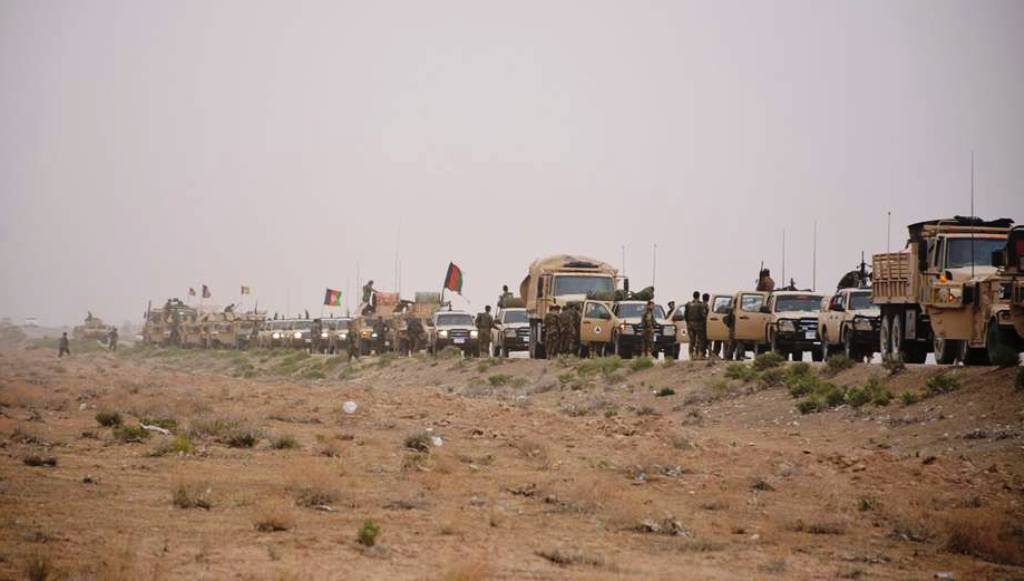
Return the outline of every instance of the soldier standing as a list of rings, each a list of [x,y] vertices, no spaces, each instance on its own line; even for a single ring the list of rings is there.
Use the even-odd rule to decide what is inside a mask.
[[[478,357],[485,353],[488,358],[491,354],[491,330],[494,328],[495,324],[491,311],[491,306],[486,304],[484,312],[477,315],[475,322],[478,332],[478,344],[477,355]]]
[[[657,326],[654,309],[654,304],[653,300],[649,300],[646,304],[644,312],[641,317],[640,325],[642,333],[642,356],[651,356],[653,351],[654,337]]]
[[[710,311],[710,304],[709,306],[710,297],[709,293],[703,293],[701,297],[702,302],[704,309],[703,309],[705,317],[705,333],[706,335],[706,318]],[[704,357],[706,358],[710,357],[711,345],[707,340],[705,335],[704,347]]]
[[[374,280],[369,280],[362,288],[362,303],[360,306],[360,313],[365,315],[374,310],[371,305],[371,303],[374,293],[377,292],[373,287]]]
[[[770,275],[770,270],[764,267],[759,274],[759,278],[756,290],[762,292],[773,292],[776,284]]]
[[[409,344],[409,349],[410,355],[417,352],[422,348],[424,335],[423,327],[421,321],[416,317],[411,315],[407,315],[407,329]]]
[[[113,352],[117,352],[118,342],[118,332],[116,327],[111,327],[111,328],[108,334],[108,342],[109,350]]]
[[[506,301],[514,298],[512,293],[509,290],[507,285],[502,285],[502,292],[500,296],[497,304],[499,308],[506,308]]]
[[[348,331],[346,345],[347,347],[348,361],[351,362],[353,358],[359,359],[359,335],[360,335],[357,321],[353,320],[350,324]]]
[[[321,319],[318,318],[313,320],[311,331],[311,353],[320,353],[321,349],[321,343],[323,328]]]
[[[575,309],[573,305],[569,305],[559,313],[558,318],[559,354],[572,355],[576,354],[578,343],[574,327],[574,323],[575,319],[574,314]],[[575,326],[578,330],[578,323]]]
[[[69,340],[66,332],[64,332],[59,340],[59,351],[58,356],[59,358],[65,355],[71,356],[71,353],[69,347]]]
[[[690,330],[690,354],[692,359],[704,359],[706,336],[706,320],[707,314],[705,305],[700,299],[700,291],[694,291],[693,296],[693,300],[688,303],[686,307],[686,317],[687,325]]]
[[[560,307],[557,305],[552,305],[548,310],[543,320],[544,328],[544,342],[546,354],[549,358],[558,356],[561,344],[561,340],[559,330],[559,317]]]

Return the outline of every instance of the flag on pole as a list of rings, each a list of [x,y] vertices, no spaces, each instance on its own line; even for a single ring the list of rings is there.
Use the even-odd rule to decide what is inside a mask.
[[[463,285],[463,275],[461,269],[453,263],[450,263],[446,274],[443,288],[462,294],[461,293]]]
[[[192,287],[191,286],[188,290],[189,297],[190,296],[196,296],[196,290]]]
[[[241,295],[247,295],[251,294],[251,289],[249,286],[243,285],[241,287]]]
[[[327,288],[325,293],[324,304],[326,306],[342,306],[342,292],[338,290]]]
[[[210,290],[206,284],[202,284],[202,298],[209,298],[212,296]]]

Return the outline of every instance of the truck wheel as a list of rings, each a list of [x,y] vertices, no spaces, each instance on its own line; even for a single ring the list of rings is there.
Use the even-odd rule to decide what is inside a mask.
[[[615,347],[615,354],[619,356],[622,359],[628,359],[632,358],[632,352],[626,347],[621,343],[621,338],[617,338],[614,343]]]
[[[961,341],[961,361],[968,366],[987,365],[989,364],[987,348],[970,348],[968,341]]]
[[[894,359],[894,350],[892,349],[891,334],[891,317],[887,314],[883,314],[881,318],[879,338],[880,338],[879,347],[879,351],[883,361],[890,361]]]
[[[539,324],[531,321],[529,341],[529,357],[532,359],[546,359],[546,354],[544,346],[539,340]]]
[[[890,336],[892,353],[894,357],[901,361],[909,363],[911,358],[908,347],[904,340],[904,326],[902,314],[900,314],[892,317]]]
[[[791,353],[792,359],[792,361],[798,362],[803,360],[803,352],[801,351],[795,351]],[[816,361],[820,361],[820,357],[819,359],[813,359]]]
[[[933,336],[933,351],[935,355],[936,363],[946,365],[953,364],[960,355],[961,348],[960,341]]]
[[[786,359],[788,355],[778,344],[777,336],[774,332],[770,334],[769,342],[770,346],[770,351],[779,355]],[[796,354],[794,352],[794,361],[801,360],[796,358]],[[802,353],[801,358],[802,360]]]
[[[1014,337],[1010,335],[999,326],[995,320],[989,322],[986,333],[986,347],[989,363],[993,363],[999,358],[1000,352],[1009,349],[1013,349],[1014,342]]]
[[[816,362],[820,362],[824,360],[824,352],[822,348],[816,349],[811,349],[811,357],[812,361]]]
[[[865,357],[861,349],[857,348],[854,342],[854,333],[847,331],[842,336],[843,341],[844,353],[850,360],[857,362],[862,362]]]

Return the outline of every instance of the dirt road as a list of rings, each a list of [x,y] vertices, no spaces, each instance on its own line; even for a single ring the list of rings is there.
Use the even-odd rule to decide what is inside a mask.
[[[52,351],[21,346],[0,353],[0,578],[24,578],[31,570],[65,578],[314,579],[619,579],[930,579],[948,573],[957,579],[1024,579],[1024,393],[1014,388],[1017,369],[912,367],[892,375],[878,365],[857,365],[834,374],[821,366],[783,366],[760,372],[701,361],[649,366],[615,360],[512,361],[484,363],[446,358],[370,358],[348,366],[342,359],[283,352],[215,352],[127,349],[116,355],[90,352],[59,361]],[[817,414],[798,412],[799,374],[811,374],[815,387],[829,382],[846,400],[829,400]],[[870,394],[889,393],[854,408],[851,388],[871,383]]]

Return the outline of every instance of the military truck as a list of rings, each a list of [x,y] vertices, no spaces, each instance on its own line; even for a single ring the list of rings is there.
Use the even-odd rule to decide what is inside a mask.
[[[993,266],[1001,269],[999,279],[999,300],[1008,302],[1008,310],[998,312],[999,316],[1010,323],[996,326],[990,323],[988,330],[990,334],[987,344],[991,358],[1003,344],[1021,352],[1024,348],[1024,226],[1016,226],[1009,232],[1006,247],[994,253],[992,259]],[[1008,327],[1013,329],[1014,333],[1010,333]]]
[[[556,255],[536,260],[530,265],[528,274],[520,284],[520,297],[524,302],[529,320],[529,352],[531,358],[542,359],[546,357],[543,319],[553,306],[564,307],[571,303],[583,303],[580,342],[584,345],[605,346],[611,341],[611,329],[608,322],[613,316],[608,308],[607,301],[597,301],[592,297],[613,294],[617,284],[618,270],[608,264],[588,257],[566,255]]]
[[[879,342],[880,310],[872,301],[871,290],[867,288],[845,288],[837,291],[828,301],[819,318],[818,332],[826,360],[830,354],[841,352],[852,360],[859,361],[871,358],[877,350]]]
[[[1013,223],[1010,219],[986,221],[976,217],[959,216],[949,219],[923,221],[908,226],[909,238],[903,251],[873,255],[872,301],[881,308],[879,340],[883,359],[923,364],[928,353],[934,352],[937,363],[948,364],[960,359],[966,364],[982,364],[988,361],[987,340],[990,326],[993,333],[999,333],[1001,325],[1011,325],[1008,315],[999,314],[1009,306],[992,287],[999,284],[996,267],[992,265],[993,254],[1005,249],[1008,234]]]
[[[89,311],[82,325],[75,326],[72,330],[72,338],[76,340],[98,340],[104,343],[108,342],[108,336],[111,329],[100,318],[95,316]]]
[[[479,347],[479,334],[472,315],[463,311],[444,310],[436,312],[433,316],[432,323],[427,329],[429,353],[436,355],[445,348],[450,346],[462,350],[467,357],[477,355]]]
[[[334,354],[343,352],[347,350],[348,333],[352,330],[352,319],[348,317],[341,318],[328,318],[322,319],[322,326],[323,330],[321,342],[321,352]]]
[[[166,346],[182,346],[182,327],[189,324],[198,316],[196,309],[187,305],[179,299],[168,299],[161,309],[153,309],[150,305],[145,314],[145,321],[142,333],[144,344],[158,344]]]
[[[530,342],[530,332],[529,315],[524,307],[510,307],[506,308],[499,308],[495,316],[496,328],[493,332],[492,337],[494,357],[508,357],[510,352],[523,351],[528,351]]]
[[[616,324],[613,329],[611,342],[615,353],[625,359],[631,358],[642,350],[642,330],[640,326],[641,318],[646,308],[646,301],[629,300],[614,302],[613,313],[616,319]],[[667,320],[664,310],[659,304],[654,306],[656,325],[653,350],[652,354],[656,359],[660,353],[665,353],[666,358],[678,359],[678,345],[676,341],[676,327]]]

